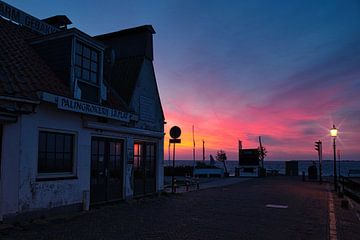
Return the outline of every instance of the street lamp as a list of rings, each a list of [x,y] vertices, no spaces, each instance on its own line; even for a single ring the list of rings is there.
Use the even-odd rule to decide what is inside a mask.
[[[338,129],[337,129],[334,124],[331,130],[330,128],[330,134],[333,139],[333,145],[334,161],[334,186],[336,192],[337,190],[337,179],[336,162],[336,138],[338,133]]]

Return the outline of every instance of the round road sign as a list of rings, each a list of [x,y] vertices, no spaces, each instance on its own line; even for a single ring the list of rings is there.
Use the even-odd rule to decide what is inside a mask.
[[[170,131],[170,136],[174,139],[175,139],[179,138],[181,134],[181,129],[177,126],[175,126],[171,128]]]

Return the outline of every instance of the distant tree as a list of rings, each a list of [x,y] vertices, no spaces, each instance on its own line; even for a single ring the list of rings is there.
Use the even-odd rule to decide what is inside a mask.
[[[265,147],[260,147],[260,146],[258,147],[259,159],[260,163],[262,168],[264,168],[264,160],[267,155],[267,151]]]
[[[227,157],[225,151],[221,150],[219,150],[218,152],[217,150],[216,159],[217,161],[222,162],[224,166],[225,172],[225,173],[229,172],[227,170],[226,163],[225,163],[227,159]]]
[[[258,147],[259,157],[262,162],[267,155],[267,153],[268,153],[266,148],[264,147]]]

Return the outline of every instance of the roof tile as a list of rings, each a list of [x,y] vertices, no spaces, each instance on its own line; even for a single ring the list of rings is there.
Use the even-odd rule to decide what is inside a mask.
[[[28,40],[39,35],[32,32],[25,28],[0,18],[0,95],[38,100],[37,91],[45,91],[64,96],[70,96],[70,90],[51,70],[45,62],[30,45]]]

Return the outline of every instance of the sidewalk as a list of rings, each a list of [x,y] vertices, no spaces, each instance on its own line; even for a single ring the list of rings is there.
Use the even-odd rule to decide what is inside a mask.
[[[254,239],[305,239],[309,240],[330,239],[329,198],[333,199],[334,212],[336,217],[336,238],[330,238],[340,240],[357,239],[360,234],[360,222],[356,216],[356,205],[347,209],[341,208],[341,199],[330,191],[327,183],[321,184],[314,182],[303,182],[300,177],[273,177],[249,179],[231,177],[222,179],[201,179],[200,191],[193,191],[182,194],[168,194],[158,197],[144,198],[105,206],[80,214],[51,221],[36,221],[10,229],[2,234],[0,230],[0,239],[4,240],[29,239],[50,239],[59,240],[72,239],[83,240],[88,239],[161,240],[172,240]]]

